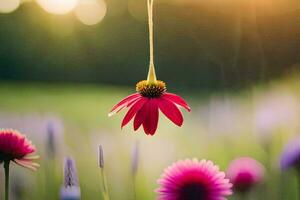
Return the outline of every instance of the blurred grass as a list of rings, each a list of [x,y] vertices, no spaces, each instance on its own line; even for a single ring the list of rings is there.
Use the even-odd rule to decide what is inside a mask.
[[[45,145],[39,141],[33,141],[38,147],[41,158],[40,162],[41,167],[37,173],[32,173],[14,166],[12,172],[21,173],[25,181],[22,199],[26,200],[41,199],[58,199],[59,188],[62,181],[62,165],[64,156],[73,156],[76,160],[82,192],[82,199],[101,199],[101,187],[100,170],[97,164],[97,144],[103,144],[105,156],[105,167],[112,199],[133,200],[133,183],[130,168],[132,146],[136,141],[140,141],[140,160],[136,185],[137,199],[155,199],[154,190],[157,186],[156,182],[165,167],[177,160],[187,158],[211,159],[224,170],[231,159],[240,156],[251,156],[257,159],[266,166],[267,179],[265,183],[255,189],[249,198],[257,200],[264,199],[271,199],[275,200],[286,199],[292,200],[296,198],[295,182],[292,178],[293,174],[282,178],[278,169],[278,157],[284,142],[293,134],[286,128],[273,135],[268,146],[264,146],[253,133],[253,122],[246,117],[237,119],[236,124],[240,123],[246,126],[241,132],[215,135],[210,133],[208,128],[204,125],[203,118],[210,118],[204,114],[201,106],[205,105],[211,97],[196,95],[190,95],[186,98],[191,104],[193,111],[190,115],[185,112],[185,125],[181,128],[177,128],[163,117],[160,118],[161,122],[157,134],[153,137],[144,135],[141,130],[135,133],[131,130],[131,125],[120,131],[120,124],[123,114],[108,118],[107,113],[116,102],[133,91],[133,89],[104,86],[77,84],[70,85],[8,82],[0,82],[0,113],[14,113],[19,116],[24,116],[34,113],[41,115],[53,114],[62,118],[64,122],[64,138],[63,151],[53,160],[47,159],[45,155]],[[249,91],[253,93],[263,93],[271,88],[287,88],[291,91],[296,91],[299,85],[297,81],[291,80],[278,84],[272,84],[268,87],[258,87],[245,92],[227,94],[228,98],[239,104],[250,104],[247,109],[252,109],[253,103]],[[230,199],[242,199],[235,195]]]
[[[3,83],[0,86],[1,94],[2,98],[0,104],[2,111],[15,111],[24,113],[31,112],[48,112],[59,113],[64,118],[94,128],[96,126],[100,126],[108,123],[101,120],[101,116],[105,118],[112,105],[122,97],[130,92],[125,89],[121,89],[114,87],[98,87],[91,85],[64,85],[64,86],[52,84],[43,84]],[[113,123],[113,120],[109,121]]]

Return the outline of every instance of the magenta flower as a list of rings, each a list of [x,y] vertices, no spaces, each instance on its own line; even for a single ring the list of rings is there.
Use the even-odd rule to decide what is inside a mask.
[[[37,164],[32,161],[38,158],[38,156],[31,156],[30,154],[34,153],[36,150],[35,148],[27,138],[16,130],[8,129],[0,129],[0,164],[3,163],[5,175],[5,187],[4,198],[5,200],[9,200],[9,177],[10,171],[9,173],[10,163],[11,161],[21,166],[34,170],[40,165]]]
[[[8,162],[12,161],[21,166],[34,170],[39,166],[38,164],[33,162],[34,160],[38,158],[39,157],[30,155],[36,151],[36,149],[28,139],[23,135],[17,131],[16,130],[8,129],[0,129],[0,163],[4,162]]]
[[[186,160],[177,162],[167,168],[164,172],[162,176],[158,181],[160,187],[156,191],[158,194],[158,200],[226,200],[226,196],[232,195],[231,189],[232,185],[225,177],[225,173],[220,171],[218,166],[214,165],[213,162],[204,160],[199,161],[196,159],[191,160],[187,158]]]
[[[239,192],[245,192],[249,191],[252,187],[262,182],[264,177],[264,169],[263,165],[254,159],[253,159],[249,157],[243,157],[235,159],[231,162],[229,166],[227,171],[227,175],[233,185],[233,189]]]
[[[183,125],[183,117],[181,112],[178,107],[182,107],[189,111],[190,111],[190,107],[187,104],[183,98],[174,94],[166,92],[166,88],[165,83],[161,81],[157,81],[156,83],[149,83],[146,81],[142,81],[137,84],[136,89],[138,93],[133,94],[129,96],[122,100],[114,106],[108,116],[110,116],[118,112],[124,108],[129,107],[129,109],[122,122],[121,128],[127,125],[134,117],[134,130],[137,131],[142,124],[144,131],[147,135],[154,135],[156,131],[158,126],[159,114],[159,110],[169,119],[175,124],[179,126]]]

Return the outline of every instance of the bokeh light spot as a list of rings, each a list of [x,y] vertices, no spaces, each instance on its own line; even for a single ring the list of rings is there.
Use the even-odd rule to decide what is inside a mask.
[[[78,0],[37,0],[37,3],[46,11],[53,14],[60,14],[60,15],[69,13],[70,12],[75,8],[78,3]]]
[[[20,0],[0,0],[0,13],[10,13],[14,11],[18,8],[20,4]]]
[[[76,8],[75,12],[76,16],[83,24],[88,25],[94,25],[98,23],[105,17],[107,9],[106,3],[102,0],[81,0]]]

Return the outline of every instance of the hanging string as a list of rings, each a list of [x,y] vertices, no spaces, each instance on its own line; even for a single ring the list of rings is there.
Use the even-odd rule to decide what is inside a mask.
[[[154,85],[157,81],[156,75],[155,72],[154,62],[154,58],[153,35],[153,4],[154,0],[147,0],[148,20],[149,32],[149,36],[150,60],[149,66],[148,77],[147,79],[148,83],[154,83]]]
[[[149,39],[150,55],[150,64],[154,64],[153,45],[153,0],[147,0],[148,16],[149,35]]]

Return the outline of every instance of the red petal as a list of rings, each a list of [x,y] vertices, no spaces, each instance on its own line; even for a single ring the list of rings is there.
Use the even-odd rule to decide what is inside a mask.
[[[184,108],[188,111],[190,112],[191,110],[187,103],[186,102],[183,98],[175,94],[171,93],[164,93],[162,96],[162,98],[165,98],[173,102],[178,105],[183,107]]]
[[[181,113],[177,106],[172,102],[164,98],[160,98],[159,101],[159,108],[164,114],[164,115],[174,123],[179,126],[181,126],[183,123],[183,118]]]
[[[143,121],[143,127],[146,134],[154,135],[157,129],[159,116],[158,107],[158,103],[157,99],[150,99],[145,106],[146,113],[145,117]]]
[[[125,98],[116,104],[112,109],[109,114],[109,116],[110,116],[118,112],[132,102],[136,100],[140,97],[141,97],[141,95],[137,93],[130,95]]]
[[[144,104],[142,108],[139,110],[135,116],[134,121],[134,129],[135,131],[139,129],[139,128],[143,122],[147,114],[148,109],[147,108],[147,104]]]
[[[147,98],[142,98],[144,97],[141,98],[137,101],[132,106],[128,111],[123,120],[122,123],[121,127],[124,127],[134,116],[142,107],[148,100]]]

